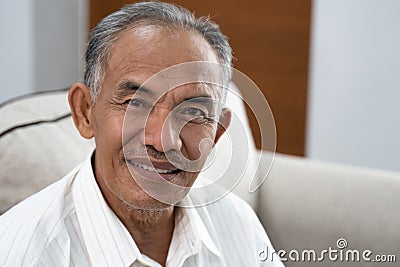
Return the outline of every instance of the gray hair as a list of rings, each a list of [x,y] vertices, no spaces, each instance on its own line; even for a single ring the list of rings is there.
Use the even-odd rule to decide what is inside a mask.
[[[182,7],[167,3],[159,2],[142,2],[128,5],[104,18],[91,32],[85,58],[86,62],[86,67],[84,75],[84,82],[89,88],[92,99],[95,101],[100,93],[102,80],[104,76],[107,65],[111,52],[111,48],[113,43],[118,37],[121,32],[134,26],[153,25],[196,31],[200,33],[208,42],[215,51],[219,59],[219,63],[225,66],[224,77],[223,79],[226,84],[232,79],[231,63],[232,59],[232,51],[226,38],[220,30],[218,25],[213,22],[207,17],[196,18],[190,11]]]

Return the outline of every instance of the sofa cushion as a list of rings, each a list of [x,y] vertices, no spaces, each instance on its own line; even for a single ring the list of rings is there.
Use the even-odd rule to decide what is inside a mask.
[[[4,212],[18,202],[63,176],[87,157],[94,146],[92,141],[83,139],[76,130],[71,117],[67,100],[67,90],[63,90],[30,95],[5,103],[0,108],[0,169],[0,214]]]

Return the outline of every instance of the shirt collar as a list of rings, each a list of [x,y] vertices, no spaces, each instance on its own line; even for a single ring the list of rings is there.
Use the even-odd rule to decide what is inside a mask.
[[[196,209],[194,208],[187,208],[175,207],[175,227],[168,254],[166,266],[182,266],[183,262],[188,258],[202,252],[203,249],[207,249],[213,254],[220,258],[222,257],[220,251],[215,244]]]
[[[201,242],[214,254],[218,257],[221,257],[221,253],[217,246],[211,237],[200,216],[196,209],[198,208],[184,208],[183,211],[188,216],[191,227],[193,231],[195,237],[200,238]]]

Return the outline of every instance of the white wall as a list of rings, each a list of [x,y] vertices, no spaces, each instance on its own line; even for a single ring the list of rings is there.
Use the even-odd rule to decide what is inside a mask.
[[[13,1],[3,1],[0,5],[0,23],[2,31],[2,35],[0,43],[0,103],[14,96],[24,94],[33,91],[34,86],[33,81],[33,65],[32,28],[33,14],[32,12],[33,0],[15,0]]]
[[[39,90],[58,89],[56,88],[65,87],[76,81],[79,76],[79,19],[79,4],[78,0],[35,0],[34,11],[34,27],[35,31],[34,40],[34,52],[35,87]]]
[[[12,97],[31,92],[56,89],[65,87],[79,80],[81,75],[83,52],[86,40],[87,18],[87,0],[15,0],[1,2],[0,15],[0,22],[5,32],[0,43],[0,81],[1,85],[0,94],[0,103]]]
[[[314,0],[313,5],[311,58],[308,117],[307,144],[306,153],[308,157],[351,164],[396,170],[400,170],[400,0]]]

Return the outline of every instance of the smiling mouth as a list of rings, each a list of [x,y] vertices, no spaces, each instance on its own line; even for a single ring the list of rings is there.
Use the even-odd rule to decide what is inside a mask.
[[[155,168],[151,166],[146,165],[137,163],[135,162],[131,162],[134,166],[142,168],[149,171],[158,173],[163,174],[172,173],[178,171],[176,170],[168,170]]]
[[[126,161],[134,166],[145,170],[148,171],[160,174],[173,174],[177,173],[181,171],[180,169],[169,169],[157,168],[153,166],[149,166],[149,165],[136,162],[131,160],[128,160]]]

